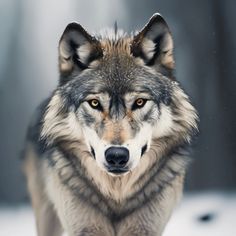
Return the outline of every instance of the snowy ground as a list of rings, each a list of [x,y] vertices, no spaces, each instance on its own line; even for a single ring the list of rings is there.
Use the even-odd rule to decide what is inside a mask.
[[[236,236],[236,193],[232,194],[208,193],[203,194],[196,194],[186,195],[175,211],[165,231],[163,236]],[[0,208],[0,236],[36,236],[33,214],[31,209],[29,206],[9,207],[4,206]]]

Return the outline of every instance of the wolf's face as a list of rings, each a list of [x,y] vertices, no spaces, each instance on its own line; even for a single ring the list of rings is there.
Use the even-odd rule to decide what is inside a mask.
[[[132,38],[115,31],[113,38],[105,37],[92,37],[79,25],[75,23],[68,25],[60,41],[59,50],[59,64],[61,76],[61,83],[49,104],[44,120],[42,135],[48,138],[49,142],[72,142],[85,143],[88,151],[99,167],[111,174],[122,174],[132,170],[139,165],[141,159],[146,158],[145,154],[150,151],[158,152],[158,140],[169,138],[174,142],[178,139],[188,140],[192,129],[196,128],[196,114],[187,97],[174,81],[173,72],[174,63],[172,54],[173,44],[168,26],[161,16],[155,14],[141,32]]]
[[[110,94],[108,89],[104,88],[96,93],[89,93],[79,107],[76,112],[78,119],[81,123],[82,131],[87,144],[90,149],[93,156],[100,167],[112,173],[122,173],[133,169],[138,164],[140,159],[150,146],[152,135],[152,131],[160,115],[160,111],[154,97],[147,91],[143,90],[143,91],[130,85],[129,87],[129,91],[124,90],[119,92],[118,88],[114,87],[114,93]]]

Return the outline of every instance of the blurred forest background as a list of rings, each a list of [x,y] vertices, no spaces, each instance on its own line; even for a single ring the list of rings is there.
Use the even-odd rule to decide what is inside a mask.
[[[27,201],[27,196],[24,178],[20,170],[20,154],[23,148],[25,134],[27,126],[35,108],[55,88],[58,79],[57,62],[57,49],[58,41],[64,29],[69,22],[76,21],[83,25],[90,32],[96,31],[105,26],[112,27],[117,20],[119,26],[127,31],[141,29],[154,12],[158,12],[162,14],[171,28],[175,42],[176,74],[178,79],[191,97],[199,112],[201,120],[200,127],[200,134],[194,147],[193,162],[188,172],[186,191],[217,190],[236,190],[236,157],[235,153],[236,139],[236,32],[235,24],[236,20],[236,0],[230,0],[191,0],[166,1],[162,0],[85,0],[49,0],[34,1],[30,0],[0,0],[0,203],[17,203]]]

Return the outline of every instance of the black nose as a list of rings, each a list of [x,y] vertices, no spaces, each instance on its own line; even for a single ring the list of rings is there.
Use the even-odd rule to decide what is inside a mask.
[[[105,152],[105,156],[106,160],[109,165],[109,167],[119,168],[123,168],[127,163],[129,159],[129,150],[123,147],[109,147]]]

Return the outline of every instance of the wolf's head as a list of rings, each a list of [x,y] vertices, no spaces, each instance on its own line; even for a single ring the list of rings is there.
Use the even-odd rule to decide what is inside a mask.
[[[157,159],[167,151],[169,147],[177,146],[189,141],[196,124],[197,115],[187,96],[179,86],[174,77],[173,41],[170,31],[165,21],[159,14],[155,14],[141,31],[132,37],[115,30],[113,35],[101,35],[94,37],[89,34],[77,23],[72,23],[67,26],[61,38],[59,45],[59,56],[60,84],[51,99],[44,117],[42,135],[50,143],[64,143],[72,148],[80,147],[85,152],[89,153],[89,158],[103,170],[112,175],[119,175],[133,170],[140,164],[142,159],[149,158],[148,153],[152,151]]]

